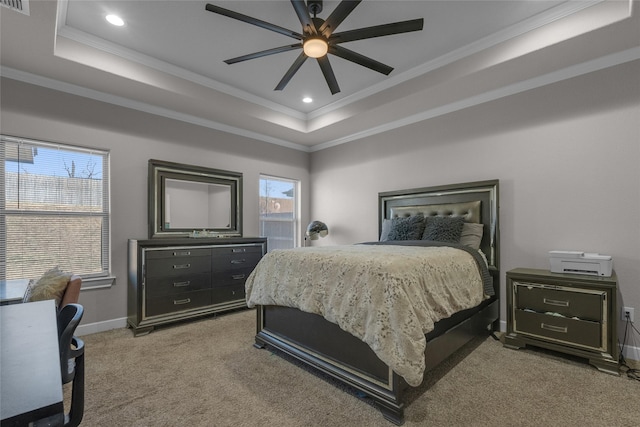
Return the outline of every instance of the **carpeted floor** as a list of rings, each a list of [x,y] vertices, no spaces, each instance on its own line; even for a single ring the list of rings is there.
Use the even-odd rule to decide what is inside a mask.
[[[146,336],[134,338],[130,329],[121,329],[84,336],[86,348],[86,381],[84,426],[292,426],[392,426],[366,399],[361,399],[323,377],[313,374],[278,354],[252,347],[255,330],[255,311],[246,310],[159,329]],[[509,350],[490,337],[475,340],[426,376],[422,385],[408,393],[405,426],[528,426],[552,425],[573,426],[638,426],[640,418],[640,382],[601,373],[583,361],[537,350]]]

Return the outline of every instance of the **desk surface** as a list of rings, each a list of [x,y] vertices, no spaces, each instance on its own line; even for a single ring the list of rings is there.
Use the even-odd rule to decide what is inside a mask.
[[[29,279],[11,279],[9,280],[0,280],[0,304],[9,304],[20,303],[22,302],[27,289],[29,283]]]
[[[60,366],[55,304],[53,300],[0,306],[0,326],[1,330],[0,341],[0,417],[3,426],[26,425],[31,421],[51,417],[54,425],[64,421],[63,393]]]

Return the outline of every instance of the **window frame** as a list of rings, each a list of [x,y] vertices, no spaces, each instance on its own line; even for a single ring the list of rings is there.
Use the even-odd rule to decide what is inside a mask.
[[[6,144],[26,145],[50,149],[52,148],[75,153],[88,153],[101,156],[102,160],[102,211],[94,215],[102,218],[101,222],[102,227],[107,229],[101,232],[100,246],[101,260],[100,264],[102,271],[97,273],[91,273],[73,272],[82,278],[82,289],[97,288],[107,288],[113,285],[115,278],[111,272],[111,226],[110,159],[110,154],[108,150],[85,147],[64,143],[58,143],[17,137],[1,134],[0,141],[4,146],[0,152],[0,248],[3,252],[0,256],[0,279],[5,280],[7,272],[6,268],[7,264],[6,217],[11,216],[20,216],[27,217],[31,215],[43,217],[52,216],[62,217],[87,216],[85,212],[77,211],[71,211],[67,212],[46,210],[23,210],[17,209],[8,210],[6,204],[7,191],[6,186]]]
[[[258,211],[259,227],[259,235],[270,239],[271,237],[263,235],[263,230],[262,209],[260,205],[262,196],[261,195],[261,184],[263,180],[271,180],[292,183],[294,191],[293,204],[293,220],[272,218],[270,221],[275,222],[291,223],[293,231],[293,247],[301,247],[301,225],[300,212],[301,200],[300,191],[301,185],[300,180],[261,173],[258,180],[258,185],[259,207]],[[267,246],[267,251],[271,250],[269,243]]]

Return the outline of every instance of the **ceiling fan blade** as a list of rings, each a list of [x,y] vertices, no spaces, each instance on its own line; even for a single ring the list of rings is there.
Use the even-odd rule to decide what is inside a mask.
[[[331,92],[332,96],[333,95],[341,91],[338,84],[334,73],[328,58],[325,54],[325,56],[318,58],[317,59],[319,65]]]
[[[257,52],[233,58],[223,61],[228,64],[233,64],[244,61],[258,58],[279,53],[302,48],[302,44],[295,44],[291,45],[288,45]]]
[[[274,90],[283,90],[291,79],[303,64],[308,57],[302,52],[297,58],[283,77]]]
[[[303,0],[290,0],[303,28],[305,33],[311,34],[315,35],[317,32],[309,13],[306,2]]]
[[[347,42],[364,39],[397,34],[422,30],[424,19],[422,18],[417,19],[386,24],[346,31],[334,34],[330,38],[330,43],[334,44]]]
[[[393,71],[393,67],[387,65],[355,52],[345,48],[341,46],[329,46],[329,53],[358,64],[383,74],[388,75]]]
[[[294,38],[298,40],[302,40],[303,36],[298,33],[276,25],[242,14],[210,4],[206,4],[206,10],[215,13],[235,19],[247,23],[272,31]]]
[[[330,36],[344,19],[349,15],[362,0],[358,0],[354,1],[350,0],[343,0],[332,12],[329,16],[320,27],[318,30],[318,32],[326,37]]]

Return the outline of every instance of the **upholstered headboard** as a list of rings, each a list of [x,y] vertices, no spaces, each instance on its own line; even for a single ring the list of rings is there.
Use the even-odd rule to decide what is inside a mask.
[[[395,217],[403,217],[415,215],[421,213],[425,216],[463,216],[467,222],[484,224],[483,235],[480,248],[486,256],[490,267],[496,275],[499,268],[498,184],[499,180],[493,180],[441,186],[379,193],[379,236],[383,221]]]
[[[442,216],[463,217],[465,222],[476,223],[480,223],[481,215],[481,200],[458,203],[438,204],[421,206],[403,206],[390,208],[390,217],[406,217],[415,215],[421,212],[425,217],[432,216]]]

